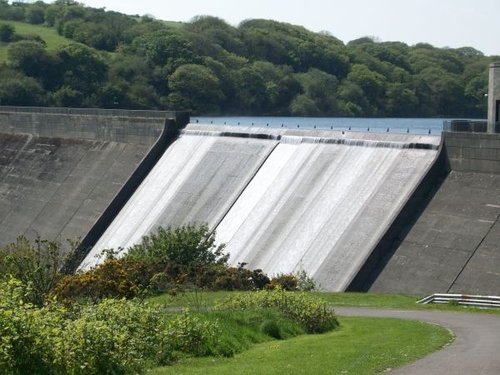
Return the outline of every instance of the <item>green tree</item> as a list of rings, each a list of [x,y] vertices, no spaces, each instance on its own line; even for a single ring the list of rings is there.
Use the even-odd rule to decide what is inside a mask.
[[[352,67],[350,72],[347,77],[347,80],[355,84],[361,88],[371,107],[369,115],[378,115],[382,105],[381,102],[384,96],[385,84],[385,77],[380,74],[370,70],[367,66],[360,64],[354,64]]]
[[[2,74],[2,78],[0,80],[0,105],[35,106],[45,105],[44,91],[40,84],[33,78],[25,76],[17,72],[11,72],[10,76]]]
[[[185,38],[177,30],[162,29],[139,37],[134,40],[134,43],[139,53],[144,54],[148,62],[154,65],[164,66],[168,63],[173,64],[174,61],[179,59],[188,62],[195,62],[194,54],[190,42]]]
[[[45,19],[45,9],[47,6],[44,2],[40,1],[38,1],[34,3],[29,5],[26,10],[25,16],[28,23],[35,24],[40,24],[44,23]]]
[[[57,51],[57,55],[61,61],[61,66],[63,73],[63,85],[80,92],[84,95],[88,96],[96,93],[103,83],[107,78],[108,67],[106,63],[99,55],[96,51],[82,44],[75,43],[64,46]],[[93,103],[88,101],[85,105],[92,105]]]
[[[176,69],[174,73],[168,78],[168,84],[170,91],[168,98],[168,103],[171,108],[180,109],[191,109],[197,113],[216,113],[220,111],[219,103],[224,99],[219,80],[213,72],[205,66],[193,64],[185,64]]]
[[[36,78],[43,86],[46,90],[52,90],[60,86],[62,81],[61,60],[54,53],[46,51],[46,47],[38,42],[29,40],[24,40],[19,42],[13,43],[9,46],[8,53],[8,62],[10,66],[28,76]]]
[[[418,99],[414,90],[402,83],[389,83],[387,86],[385,96],[386,100],[385,107],[385,111],[386,115],[396,117],[411,117],[416,112],[418,105]]]
[[[5,42],[11,42],[15,34],[15,27],[10,24],[9,24],[4,23],[0,24],[0,41]]]
[[[329,116],[338,114],[337,105],[337,101],[338,81],[336,77],[323,71],[316,69],[312,69],[305,73],[296,74],[297,79],[300,83],[302,87],[304,95],[305,95],[314,102],[315,106],[319,112],[315,111],[309,115],[316,115]],[[299,103],[306,104],[307,102],[300,94],[298,104],[296,100],[294,100],[295,108]],[[311,107],[314,111],[314,107],[307,105]]]

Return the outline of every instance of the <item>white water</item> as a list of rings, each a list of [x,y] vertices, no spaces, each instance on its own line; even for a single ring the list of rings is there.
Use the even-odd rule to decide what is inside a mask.
[[[99,255],[106,249],[126,249],[139,242],[142,237],[160,226],[166,227],[194,223],[206,223],[212,228],[220,221],[277,142],[252,139],[229,138],[183,135],[169,148],[86,257],[80,268],[87,269],[99,263]]]
[[[380,148],[340,145],[306,144],[280,144],[217,228],[217,237],[220,242],[226,243],[231,263],[245,262],[252,268],[261,268],[271,274],[304,270],[319,281],[328,282],[324,287],[330,290],[341,290],[345,288],[371,250],[381,233],[386,227],[433,158],[435,151],[412,150],[397,148]],[[333,265],[334,275],[323,275],[319,272],[328,257]],[[378,206],[377,212],[365,212],[368,205]],[[391,191],[392,200],[385,199],[387,191]],[[391,186],[387,186],[386,180],[392,180]],[[342,247],[346,242],[352,246]],[[371,220],[365,220],[368,214]]]
[[[304,270],[313,277],[327,290],[344,290],[367,258],[437,154],[436,149],[426,150],[408,148],[410,144],[416,142],[437,144],[436,138],[394,135],[372,136],[359,133],[354,136],[342,133],[343,139],[325,138],[325,134],[311,131],[302,134],[255,128],[244,137],[222,136],[234,132],[234,128],[205,133],[192,126],[171,146],[87,257],[82,267],[87,268],[95,264],[95,255],[107,248],[126,248],[140,241],[141,237],[160,225],[172,226],[194,222],[206,222],[217,231],[217,242],[226,243],[232,265],[244,261],[251,268],[260,268],[269,274]],[[250,138],[261,133],[273,135],[268,139]]]

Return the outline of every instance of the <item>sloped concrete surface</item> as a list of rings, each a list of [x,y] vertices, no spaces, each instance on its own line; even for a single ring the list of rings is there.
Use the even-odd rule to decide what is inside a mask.
[[[128,248],[158,226],[173,226],[190,223],[208,223],[209,227],[216,230],[218,243],[226,243],[231,264],[246,263],[252,268],[260,268],[270,274],[304,270],[328,290],[344,290],[355,275],[436,157],[439,138],[426,136],[314,131],[189,125],[181,136],[168,150],[82,263],[84,269],[100,261],[95,257],[107,248]]]
[[[368,290],[375,292],[401,292],[421,295],[444,292],[497,295],[500,288],[500,225],[498,221],[500,213],[500,175],[468,172],[451,171],[421,215],[413,226],[383,270]]]
[[[500,374],[500,334],[500,316],[496,315],[460,313],[435,311],[416,311],[349,308],[335,307],[336,314],[350,316],[387,317],[418,320],[440,325],[452,331],[455,337],[454,341],[444,348],[411,364],[387,373],[398,375],[445,375],[449,374],[458,375],[469,375],[473,374],[490,375]]]
[[[214,229],[223,218],[276,145],[275,141],[265,140],[194,135],[185,134],[170,147],[117,217],[84,260],[81,267],[88,268],[100,261],[96,258],[104,249],[127,248],[140,241],[143,236],[159,227],[178,226],[184,224],[207,224]]]
[[[2,245],[11,242],[18,236],[24,234],[31,238],[39,235],[45,238],[64,240],[68,238],[73,239],[84,236],[119,190],[149,149],[149,145],[132,144],[116,142],[40,137],[29,134],[0,134],[0,241]]]

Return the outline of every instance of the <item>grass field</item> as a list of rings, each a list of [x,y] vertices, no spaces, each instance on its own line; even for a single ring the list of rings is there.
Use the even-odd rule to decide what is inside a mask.
[[[54,50],[58,48],[71,42],[71,40],[59,35],[55,29],[39,25],[34,25],[26,23],[13,21],[0,20],[0,24],[9,24],[13,26],[17,34],[25,35],[29,34],[34,35],[39,35],[47,44],[47,50]],[[8,44],[0,43],[0,62],[6,61],[7,56]]]
[[[147,373],[156,375],[177,374],[202,374],[207,375],[244,374],[377,374],[389,368],[395,368],[431,353],[449,343],[452,338],[447,329],[420,322],[381,318],[363,318],[341,317],[340,328],[329,333],[318,335],[304,335],[284,341],[273,341],[257,344],[232,358],[211,357],[186,359],[172,366],[155,369]]]

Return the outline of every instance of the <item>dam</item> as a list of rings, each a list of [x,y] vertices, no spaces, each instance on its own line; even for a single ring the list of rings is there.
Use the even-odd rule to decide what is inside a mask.
[[[12,242],[19,235],[59,240],[80,238],[80,245],[71,269],[88,269],[102,260],[95,256],[105,249],[126,249],[159,226],[175,226],[192,223],[206,223],[216,234],[217,241],[225,244],[232,264],[246,263],[249,268],[260,268],[271,275],[284,272],[306,271],[324,290],[388,292],[423,294],[442,292],[497,294],[500,287],[500,255],[498,249],[500,234],[500,136],[496,134],[445,131],[442,136],[304,129],[237,127],[189,123],[188,114],[172,112],[14,107],[0,107],[0,245]]]
[[[325,131],[242,128],[189,124],[166,152],[90,252],[82,264],[83,269],[91,267],[99,261],[98,255],[105,249],[127,248],[140,241],[142,237],[160,226],[166,227],[192,223],[207,223],[216,233],[218,242],[226,244],[231,264],[246,263],[251,268],[259,268],[270,274],[305,271],[327,290],[345,290],[382,235],[438,154],[439,137],[408,135]]]

